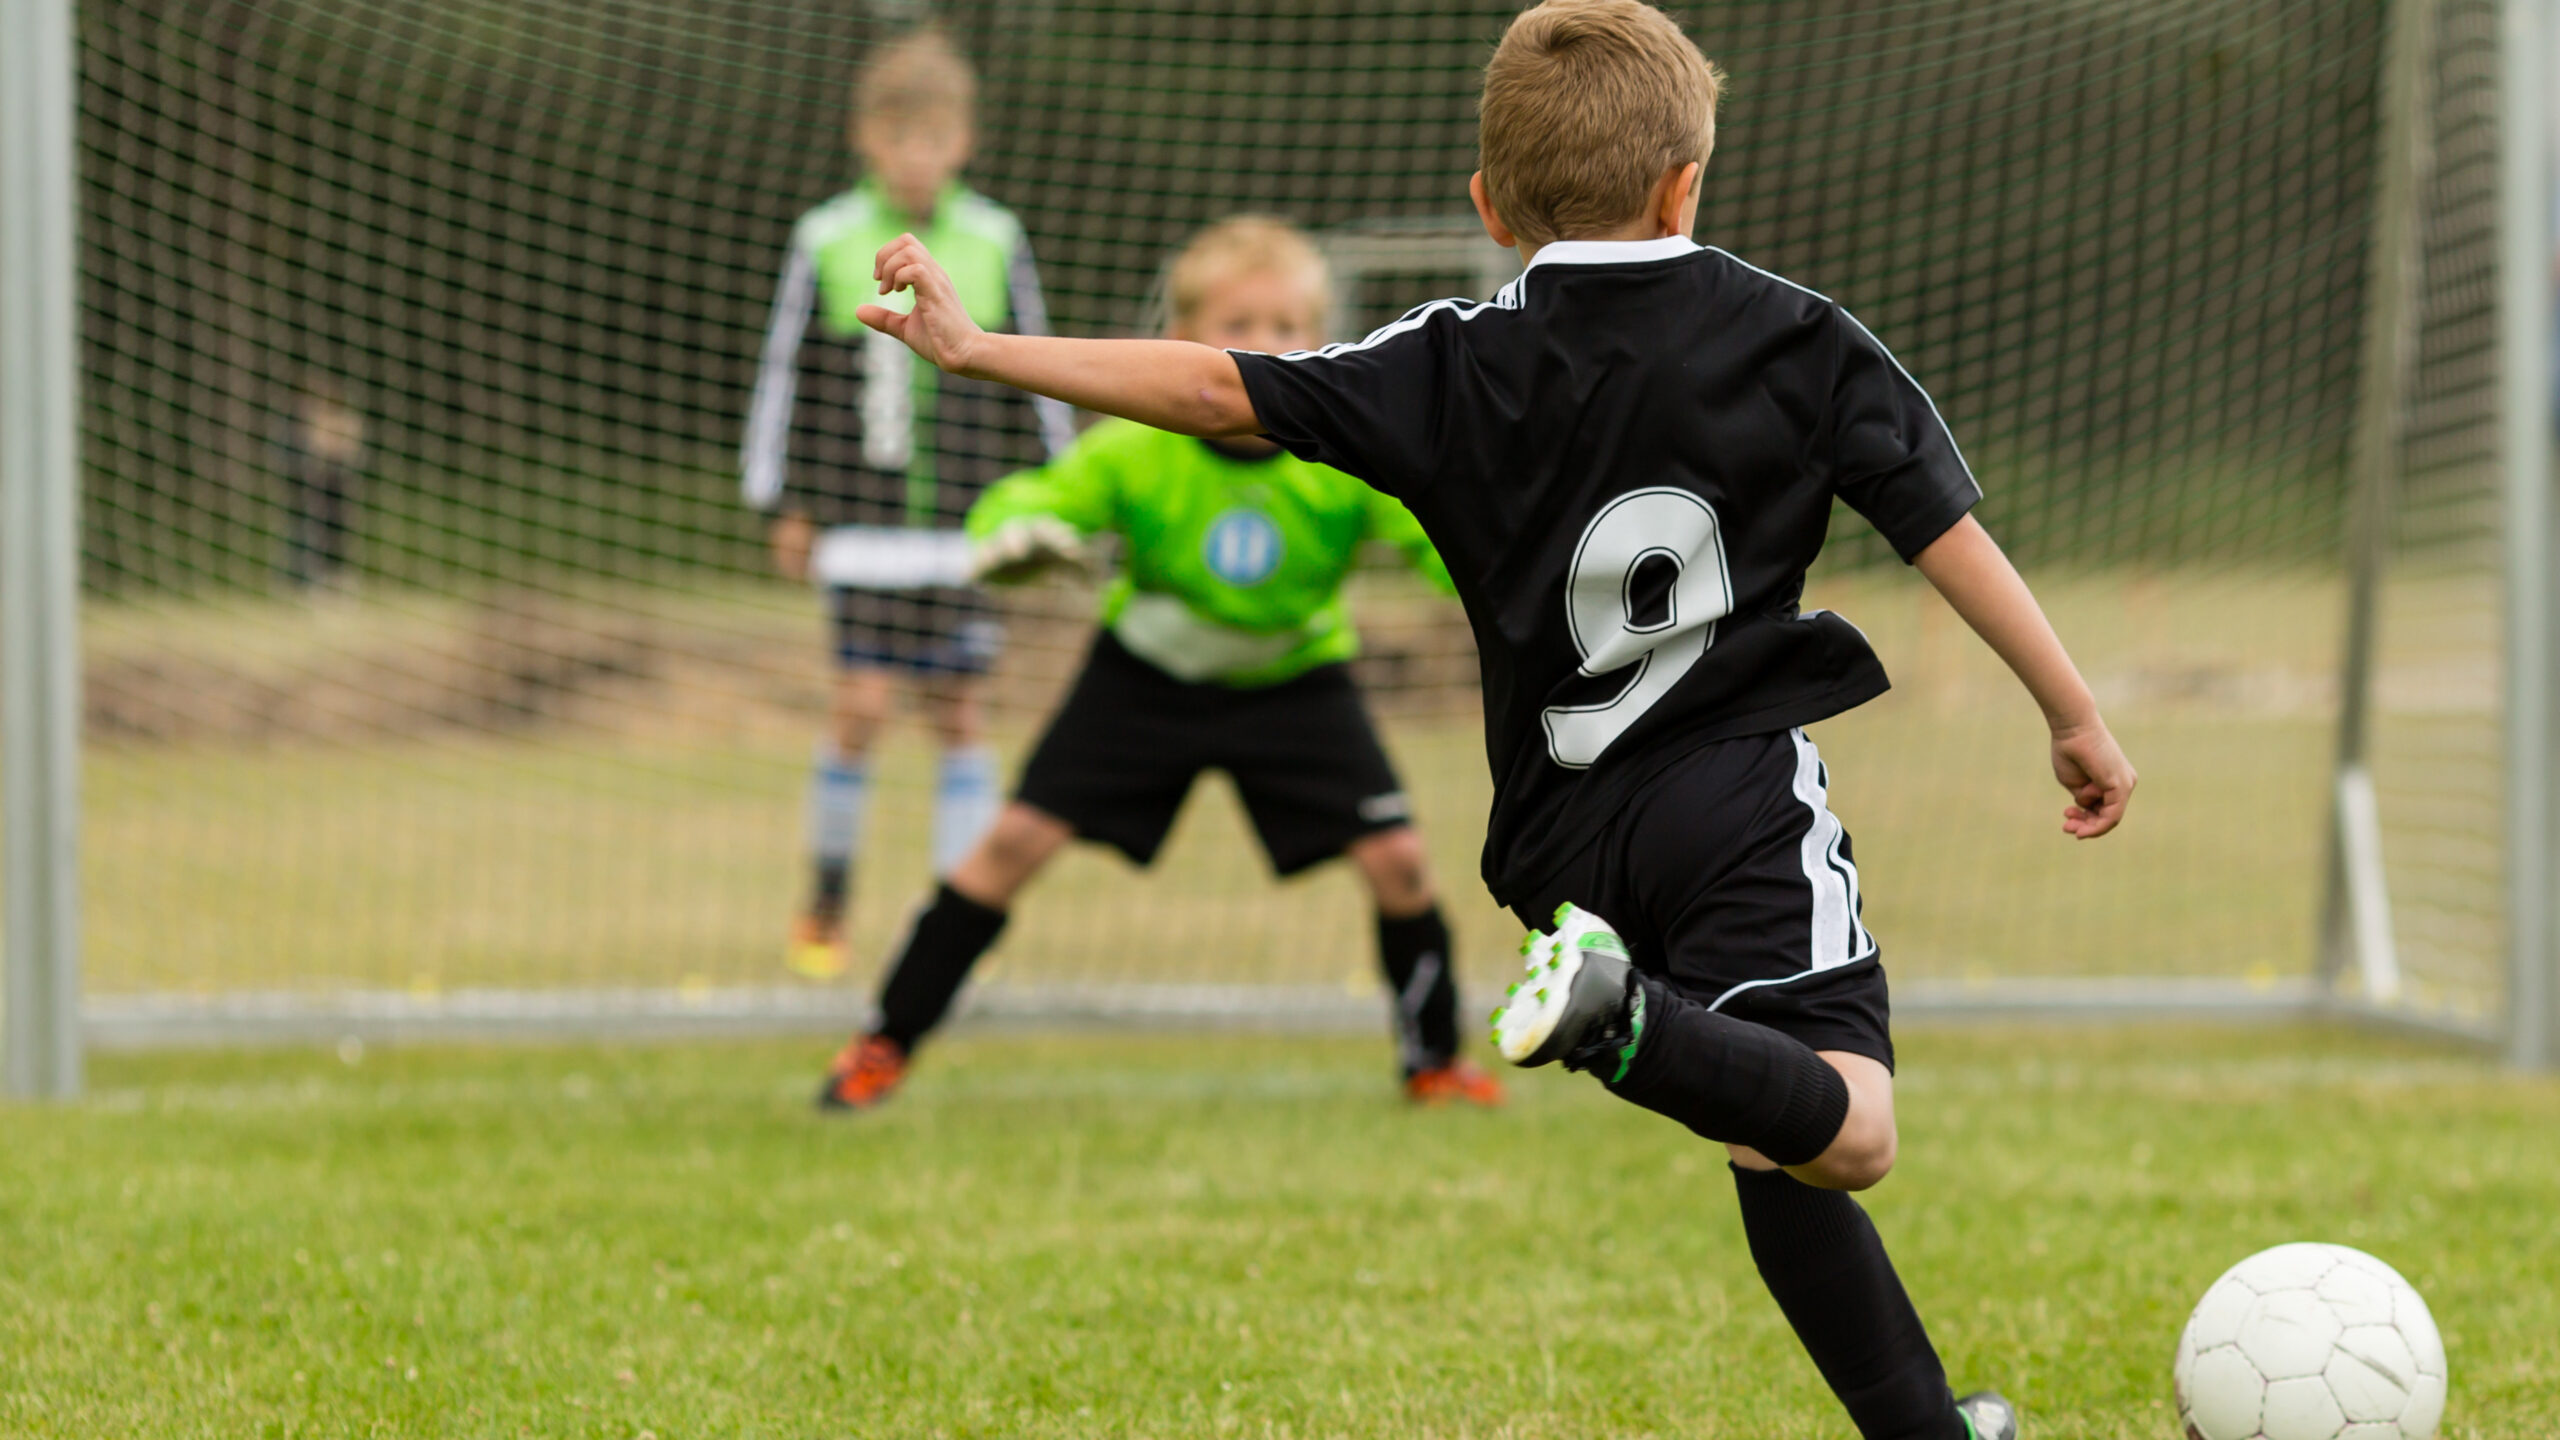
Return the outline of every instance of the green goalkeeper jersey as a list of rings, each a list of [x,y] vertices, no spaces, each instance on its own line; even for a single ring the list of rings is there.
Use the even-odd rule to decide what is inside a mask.
[[[1179,679],[1249,688],[1279,683],[1320,665],[1350,659],[1359,648],[1340,593],[1362,542],[1375,539],[1398,548],[1442,593],[1455,593],[1446,568],[1404,506],[1344,473],[1284,453],[1240,459],[1197,439],[1111,419],[1092,427],[1050,465],[1008,477],[987,491],[966,517],[972,540],[992,540],[1009,525],[1054,519],[1089,538],[1109,531],[1124,540],[1121,569],[1104,593],[1100,619],[1129,650]]]

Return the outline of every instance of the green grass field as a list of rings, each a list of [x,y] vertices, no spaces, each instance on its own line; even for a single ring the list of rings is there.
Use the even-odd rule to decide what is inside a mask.
[[[1395,1437],[1399,1440],[1844,1436],[1847,1432],[1750,1270],[1717,1151],[1573,1076],[1527,1075],[1507,1113],[1412,1112],[1391,1098],[1383,1041],[982,1037],[939,1048],[895,1108],[851,1124],[818,1121],[803,1106],[820,1047],[765,1045],[103,1057],[88,1102],[0,1114],[0,1433],[32,1436]],[[2034,1437],[2168,1440],[2167,1359],[2185,1309],[2224,1265],[2273,1242],[2318,1237],[2372,1249],[2426,1292],[2447,1335],[2453,1375],[2448,1440],[2547,1438],[2560,1411],[2558,1084],[2519,1081],[2464,1057],[2335,1032],[2136,1029],[1926,1032],[1905,1040],[1902,1169],[1868,1199],[1960,1383],[1999,1383],[2027,1407]]]

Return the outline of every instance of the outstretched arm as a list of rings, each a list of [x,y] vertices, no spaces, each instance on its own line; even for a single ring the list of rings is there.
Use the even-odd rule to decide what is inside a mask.
[[[1211,438],[1261,433],[1238,367],[1224,351],[1184,341],[1079,339],[985,332],[970,319],[950,280],[920,241],[909,233],[883,247],[874,262],[881,295],[912,289],[916,301],[905,315],[878,304],[860,307],[859,320],[907,344],[918,356],[951,373],[996,382],[1177,433]]]
[[[2064,812],[2064,830],[2082,840],[2106,834],[2119,823],[2136,782],[2136,773],[2111,735],[2088,688],[2025,583],[1989,534],[1969,514],[1917,555],[1913,563],[1967,623],[2008,664],[2040,706],[2051,729],[2053,773],[2076,802]]]

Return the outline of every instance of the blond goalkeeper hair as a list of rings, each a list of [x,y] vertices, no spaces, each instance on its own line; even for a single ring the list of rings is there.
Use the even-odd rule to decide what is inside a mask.
[[[1293,273],[1307,278],[1311,325],[1320,331],[1330,304],[1330,270],[1325,258],[1306,233],[1286,221],[1269,215],[1243,214],[1218,221],[1196,234],[1174,258],[1167,273],[1166,293],[1170,318],[1177,324],[1193,320],[1211,292],[1222,284],[1244,274]]]
[[[969,124],[973,118],[978,84],[975,70],[940,25],[926,24],[874,49],[859,69],[855,83],[854,118],[856,125],[873,120],[897,122],[919,118]]]
[[[1725,78],[1669,16],[1640,0],[1549,0],[1516,16],[1485,70],[1480,109],[1480,168],[1492,207],[1517,238],[1533,245],[1603,233],[1641,217],[1658,180],[1681,165],[1708,160],[1715,140],[1715,112]]]

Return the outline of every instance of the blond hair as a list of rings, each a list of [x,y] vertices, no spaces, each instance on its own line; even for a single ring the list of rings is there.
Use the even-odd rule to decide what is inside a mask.
[[[940,27],[928,23],[874,49],[859,70],[855,84],[854,115],[856,122],[928,115],[969,123],[973,114],[977,88],[976,71]]]
[[[1714,146],[1716,105],[1725,79],[1667,14],[1639,0],[1549,0],[1516,16],[1485,71],[1480,110],[1480,165],[1491,205],[1511,232],[1532,245],[1608,230],[1640,216],[1657,181],[1678,166],[1707,160]]]
[[[1330,302],[1330,269],[1320,251],[1303,231],[1283,220],[1269,215],[1245,214],[1224,219],[1197,233],[1174,258],[1167,272],[1166,291],[1170,318],[1178,324],[1193,319],[1213,288],[1236,275],[1292,272],[1306,276],[1310,283],[1311,322],[1320,329]]]

